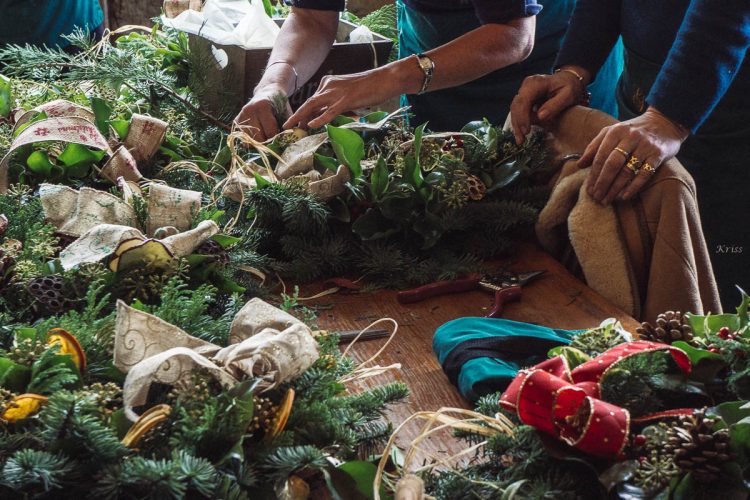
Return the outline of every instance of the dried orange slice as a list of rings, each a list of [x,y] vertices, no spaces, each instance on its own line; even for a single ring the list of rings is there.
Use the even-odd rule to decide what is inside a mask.
[[[147,434],[159,424],[167,419],[171,411],[170,405],[161,404],[153,407],[142,414],[131,427],[121,441],[123,445],[132,448],[136,447]]]
[[[75,336],[64,330],[59,328],[54,328],[49,331],[47,335],[47,342],[48,346],[59,345],[60,347],[59,353],[70,355],[78,369],[82,372],[86,370],[86,359],[85,354],[80,344],[75,337]]]
[[[26,393],[14,397],[8,405],[2,415],[0,415],[0,419],[10,423],[14,423],[34,415],[41,409],[42,405],[48,401],[47,397],[38,394]]]
[[[274,417],[273,424],[267,436],[270,439],[277,437],[285,428],[289,418],[292,409],[295,393],[293,389],[289,388],[283,399],[275,416]]]

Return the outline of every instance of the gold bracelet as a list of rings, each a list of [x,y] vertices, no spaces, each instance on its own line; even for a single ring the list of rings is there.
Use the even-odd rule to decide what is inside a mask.
[[[582,93],[580,99],[580,104],[587,106],[590,104],[591,94],[588,90],[584,80],[583,76],[576,71],[572,69],[568,68],[558,68],[553,72],[556,74],[562,72],[566,72],[571,74],[575,76],[579,81],[581,85],[582,89]]]
[[[565,72],[569,73],[575,76],[579,81],[585,87],[584,83],[584,79],[582,75],[581,75],[576,71],[572,69],[568,68],[559,68],[554,71],[554,73]]]

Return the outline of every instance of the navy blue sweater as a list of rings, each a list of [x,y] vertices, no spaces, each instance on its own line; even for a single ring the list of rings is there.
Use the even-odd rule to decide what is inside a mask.
[[[750,45],[750,0],[579,0],[555,66],[572,64],[581,66],[595,73],[605,60],[617,38],[622,35],[625,47],[642,58],[661,65],[661,70],[646,100],[648,104],[652,105],[667,116],[695,132],[708,117],[731,86],[733,92],[744,92],[750,100],[750,80],[743,78],[734,82],[746,88],[736,88],[732,81],[741,69],[746,76],[750,71],[750,61],[744,59]]]

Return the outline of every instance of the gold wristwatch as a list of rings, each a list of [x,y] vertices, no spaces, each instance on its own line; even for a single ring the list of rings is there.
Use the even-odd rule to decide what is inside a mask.
[[[435,65],[434,61],[429,57],[422,53],[418,53],[420,54],[416,54],[417,60],[420,67],[424,74],[424,78],[422,86],[418,94],[422,94],[426,92],[432,79],[434,73]]]

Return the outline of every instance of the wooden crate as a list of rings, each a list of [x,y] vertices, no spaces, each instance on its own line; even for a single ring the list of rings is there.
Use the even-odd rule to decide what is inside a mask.
[[[236,46],[217,45],[202,37],[190,35],[190,44],[193,68],[190,86],[195,91],[204,107],[212,113],[227,117],[235,115],[252,96],[254,88],[260,80],[270,55],[272,48],[261,48],[246,50]],[[357,27],[353,23],[340,19],[335,43],[316,74],[297,91],[289,100],[294,110],[315,92],[323,76],[329,74],[346,74],[360,72],[380,66],[387,62],[393,44],[391,40],[375,33],[373,43],[352,43],[347,41],[349,34]],[[223,68],[218,67],[213,53],[218,50],[223,50],[227,54],[228,64]],[[275,22],[281,26],[284,20],[276,18]]]

